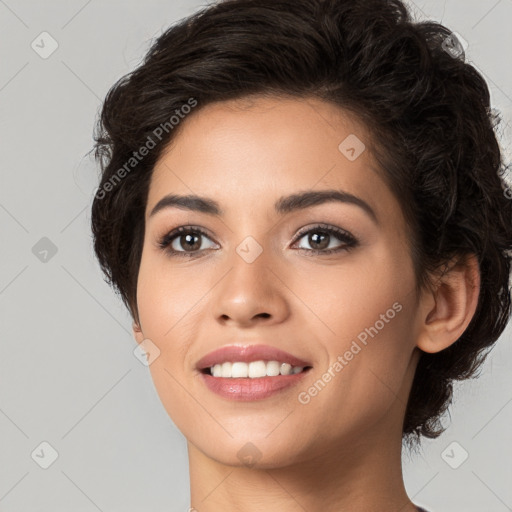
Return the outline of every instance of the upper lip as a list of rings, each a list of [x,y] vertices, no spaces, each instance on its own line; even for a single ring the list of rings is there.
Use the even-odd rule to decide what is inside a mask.
[[[233,362],[250,362],[262,360],[269,361],[275,361],[301,367],[312,366],[308,362],[303,360],[284,351],[271,346],[258,344],[259,345],[228,345],[215,350],[202,357],[197,363],[196,367],[200,370],[214,366],[216,364],[221,364],[228,361]]]

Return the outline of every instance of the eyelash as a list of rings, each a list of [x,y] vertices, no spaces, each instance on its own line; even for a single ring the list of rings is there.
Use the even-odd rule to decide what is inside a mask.
[[[304,251],[318,255],[326,255],[350,250],[358,245],[357,239],[352,235],[346,231],[332,226],[319,225],[310,228],[301,230],[294,239],[293,244],[301,240],[306,235],[313,233],[322,233],[334,236],[345,244],[333,249],[321,250],[300,248],[299,251]],[[186,251],[177,251],[169,247],[178,236],[186,234],[198,234],[210,239],[209,235],[199,227],[195,226],[180,226],[163,236],[158,242],[159,247],[173,257],[175,256],[189,258],[195,258],[201,251],[190,252]]]

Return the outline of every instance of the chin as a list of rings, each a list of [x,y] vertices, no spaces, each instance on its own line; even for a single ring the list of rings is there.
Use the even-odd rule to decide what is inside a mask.
[[[277,437],[273,439],[253,437],[247,435],[239,438],[235,437],[222,443],[218,442],[209,442],[203,438],[199,444],[195,445],[204,455],[211,459],[228,466],[253,469],[269,469],[289,466],[300,459],[300,453],[293,451],[298,448],[296,443],[291,438],[283,439]]]

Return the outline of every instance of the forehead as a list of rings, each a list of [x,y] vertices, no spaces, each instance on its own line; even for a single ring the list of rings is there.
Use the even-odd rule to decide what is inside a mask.
[[[215,198],[226,210],[268,205],[273,207],[274,201],[280,196],[307,190],[331,188],[341,189],[369,200],[377,196],[382,208],[392,208],[393,197],[376,170],[376,164],[371,153],[371,141],[362,123],[336,106],[314,98],[302,99],[275,97],[253,97],[206,105],[185,118],[171,143],[155,165],[148,198],[148,213],[162,196],[170,193],[203,195]]]

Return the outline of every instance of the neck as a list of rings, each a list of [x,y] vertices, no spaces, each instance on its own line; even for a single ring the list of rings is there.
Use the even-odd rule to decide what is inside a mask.
[[[210,458],[190,443],[188,445],[191,497],[191,506],[199,512],[234,511],[257,512],[276,510],[283,512],[295,512],[302,509],[311,512],[366,512],[373,509],[382,512],[418,512],[407,496],[403,481],[401,461],[401,437],[390,439],[388,434],[393,431],[380,424],[376,432],[363,436],[359,432],[356,439],[343,441],[343,446],[297,461],[285,466],[276,467],[269,463],[265,467],[229,466]]]

